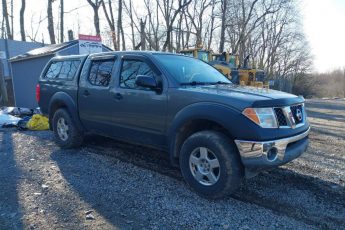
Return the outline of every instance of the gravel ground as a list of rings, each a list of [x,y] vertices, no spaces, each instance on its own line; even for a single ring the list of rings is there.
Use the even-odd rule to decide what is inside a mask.
[[[243,183],[239,191],[223,200],[212,201],[201,198],[187,188],[179,171],[169,165],[168,158],[164,153],[147,148],[135,146],[92,135],[87,138],[83,147],[77,150],[61,150],[54,144],[52,132],[19,132],[12,129],[0,130],[0,229],[164,229],[318,229],[345,229],[345,100],[310,100],[307,104],[309,119],[313,127],[310,137],[311,145],[307,152],[301,157],[286,165],[259,175]]]

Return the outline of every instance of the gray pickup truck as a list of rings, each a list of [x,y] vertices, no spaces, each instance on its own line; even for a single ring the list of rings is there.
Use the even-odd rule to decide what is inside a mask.
[[[49,117],[50,126],[54,133],[57,144],[64,149],[81,146],[85,134],[92,133],[140,145],[150,146],[167,152],[173,165],[179,167],[186,182],[200,195],[210,198],[218,198],[234,192],[244,178],[252,177],[261,171],[284,164],[298,157],[307,149],[308,143],[309,124],[306,118],[303,98],[278,91],[267,89],[234,85],[216,69],[204,62],[190,57],[168,53],[156,52],[115,52],[78,56],[55,57],[47,65],[40,76],[36,91],[37,99],[42,112]]]

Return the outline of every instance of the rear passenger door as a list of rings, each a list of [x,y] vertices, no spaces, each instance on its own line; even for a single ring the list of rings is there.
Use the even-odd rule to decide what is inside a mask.
[[[110,86],[113,81],[113,73],[115,69],[115,56],[104,56],[102,57],[97,57],[87,60],[83,69],[78,92],[79,104],[79,116],[84,126],[89,130],[102,134],[108,135],[111,130],[113,125],[112,118],[112,111],[110,107],[114,100],[110,92]]]

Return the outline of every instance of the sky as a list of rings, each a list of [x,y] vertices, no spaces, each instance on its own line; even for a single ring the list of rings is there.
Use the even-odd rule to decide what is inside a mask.
[[[314,70],[321,72],[329,71],[335,68],[345,67],[345,57],[344,59],[345,51],[345,0],[303,0],[301,3],[301,12],[303,19],[303,25],[306,37],[309,42],[314,60]]]
[[[302,21],[303,27],[306,37],[309,42],[312,55],[314,59],[314,71],[321,72],[331,71],[332,69],[345,67],[345,58],[342,57],[345,55],[345,0],[300,0],[300,9],[302,17]],[[72,29],[76,34],[95,34],[93,23],[93,12],[91,8],[85,0],[70,0],[65,2],[65,30]],[[27,4],[25,21],[27,34],[33,37],[37,30],[31,28],[37,27],[39,21],[46,18],[46,1],[40,0],[29,0]],[[43,33],[45,38],[44,42],[49,44],[49,38],[47,34],[47,20],[43,20],[37,35],[37,41],[40,41]],[[59,1],[53,4],[53,11],[55,22],[56,23],[58,19],[58,13]],[[108,25],[102,16],[101,25],[101,30],[105,31]],[[137,11],[140,11],[142,1],[134,0]],[[20,1],[15,1],[15,11],[19,13]],[[19,23],[18,16],[14,23],[18,31]],[[19,31],[15,35],[15,39],[20,39]],[[104,10],[100,10],[101,15]]]

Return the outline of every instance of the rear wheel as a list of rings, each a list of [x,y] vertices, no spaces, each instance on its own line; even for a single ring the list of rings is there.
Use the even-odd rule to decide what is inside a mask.
[[[78,147],[82,144],[83,140],[83,137],[82,132],[80,132],[74,124],[74,123],[67,110],[62,108],[63,109],[59,109],[54,113],[53,120],[53,129],[56,143],[62,148],[71,148]]]
[[[180,165],[182,174],[186,181],[196,192],[205,197],[213,199],[220,198],[234,192],[239,186],[243,177],[244,173],[243,167],[239,157],[239,155],[235,146],[224,134],[213,131],[202,131],[194,134],[187,138],[181,149],[180,158]]]

